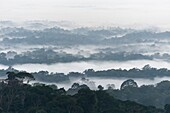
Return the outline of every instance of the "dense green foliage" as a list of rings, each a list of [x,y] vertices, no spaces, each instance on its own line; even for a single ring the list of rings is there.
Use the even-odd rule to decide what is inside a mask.
[[[135,86],[131,84],[127,85],[126,86],[126,87],[119,89],[121,90],[115,89],[117,90],[111,89],[107,90],[108,93],[114,97],[118,99],[125,100],[129,100],[134,101],[141,104],[149,106],[149,105],[154,106],[160,108],[165,108],[163,107],[167,104],[170,104],[170,81],[163,81],[159,83],[158,82],[155,86],[153,85],[145,85],[138,87],[137,88],[135,84]]]
[[[26,84],[20,85],[19,84],[14,86],[13,85],[9,85],[5,83],[1,83],[0,86],[0,107],[1,113],[164,113],[164,111],[153,107],[148,107],[129,101],[121,101],[116,99],[111,96],[110,96],[104,91],[91,91],[90,89],[86,88],[81,89],[76,95],[71,96],[66,94],[65,90],[63,89],[54,89],[49,86],[43,85],[39,85],[31,86]]]

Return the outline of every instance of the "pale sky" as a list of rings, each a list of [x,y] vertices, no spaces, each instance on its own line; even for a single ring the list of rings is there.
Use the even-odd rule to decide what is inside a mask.
[[[166,28],[170,28],[170,0],[0,0],[0,20],[16,20],[20,21],[21,20],[50,20],[59,21],[63,20],[72,21],[83,24],[100,24],[98,25],[105,24],[109,24],[111,23],[117,25],[146,25],[162,27]]]

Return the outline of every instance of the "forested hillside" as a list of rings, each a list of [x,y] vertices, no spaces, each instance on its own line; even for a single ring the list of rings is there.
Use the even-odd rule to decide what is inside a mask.
[[[80,89],[77,94],[73,95],[68,95],[66,90],[63,89],[65,88],[57,89],[57,86],[53,85],[46,85],[37,83],[32,86],[27,84],[23,84],[21,80],[17,78],[31,77],[33,77],[28,74],[25,74],[24,77],[20,75],[22,75],[22,73],[15,74],[13,73],[8,73],[8,78],[0,83],[0,113],[164,113],[164,110],[158,109],[154,107],[148,106],[149,107],[129,101],[123,101],[116,99],[108,94],[104,91],[101,90],[95,91],[90,90],[87,86]],[[168,105],[167,108],[168,110]]]

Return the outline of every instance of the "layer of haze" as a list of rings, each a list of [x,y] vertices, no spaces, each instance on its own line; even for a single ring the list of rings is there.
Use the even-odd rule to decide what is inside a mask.
[[[157,60],[158,61],[141,60],[136,60],[138,61],[134,61],[118,62],[111,61],[107,62],[102,61],[96,62],[81,62],[63,63],[58,63],[50,65],[42,64],[32,64],[14,65],[13,67],[18,70],[23,70],[29,72],[36,72],[44,70],[45,71],[54,72],[58,72],[68,74],[70,72],[82,72],[86,70],[87,69],[93,69],[97,71],[100,70],[117,69],[128,69],[137,68],[141,68],[146,65],[148,64],[152,67],[161,68],[165,68],[170,69],[170,63],[168,62],[161,61]],[[1,65],[0,64],[0,68],[5,68],[5,66]]]
[[[169,29],[170,27],[170,22],[169,24],[170,16],[170,1],[168,0],[0,0],[0,20],[15,20],[19,21],[24,20],[48,20],[63,21],[61,20],[71,21],[82,24],[89,25],[107,25],[130,26],[138,26],[142,27],[143,25],[146,26],[156,26],[165,29]]]

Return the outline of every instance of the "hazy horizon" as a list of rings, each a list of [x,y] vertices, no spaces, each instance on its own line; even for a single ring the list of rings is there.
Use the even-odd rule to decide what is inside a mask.
[[[158,1],[150,0],[137,0],[139,1],[133,0],[118,0],[120,1],[114,0],[78,0],[35,0],[28,0],[30,1],[24,0],[1,0],[0,3],[0,16],[1,14],[0,20],[12,20],[19,21],[38,20],[61,21],[69,21],[74,22],[78,24],[93,26],[108,26],[106,25],[113,26],[123,26],[128,27],[126,26],[135,27],[157,27],[163,29],[170,30],[170,22],[169,24],[170,14],[169,15],[170,7],[167,6],[170,4],[170,1],[166,0],[156,0]]]

